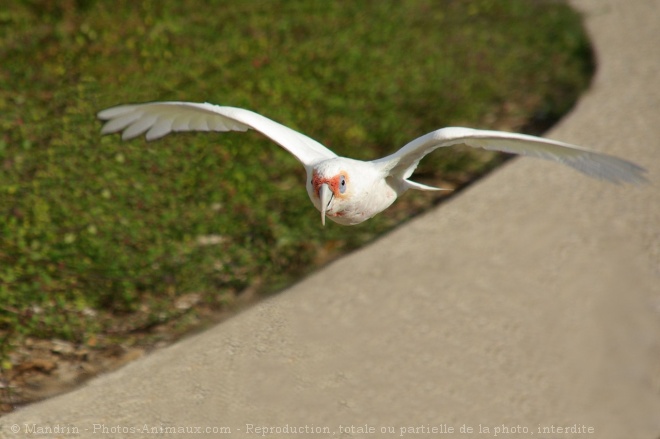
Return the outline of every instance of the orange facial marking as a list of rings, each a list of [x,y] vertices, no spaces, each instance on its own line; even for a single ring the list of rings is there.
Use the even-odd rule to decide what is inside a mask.
[[[319,176],[316,172],[314,172],[312,178],[312,186],[316,195],[319,196],[319,190],[321,185],[325,183],[326,183],[327,179],[324,179]]]
[[[341,175],[343,175],[347,186],[349,181],[348,175],[344,172],[342,170],[339,174],[331,178],[323,178],[316,173],[313,174],[312,179],[312,184],[315,193],[318,197],[319,189],[322,184],[328,184],[333,193],[334,197],[339,198],[344,198],[346,194],[342,194],[340,191],[340,181]]]

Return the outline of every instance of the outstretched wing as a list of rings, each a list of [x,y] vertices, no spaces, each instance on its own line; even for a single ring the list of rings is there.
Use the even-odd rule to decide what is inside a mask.
[[[298,132],[251,111],[239,108],[219,106],[207,103],[171,102],[155,102],[151,103],[118,106],[101,111],[97,115],[99,119],[107,121],[102,129],[102,134],[113,133],[123,131],[122,139],[127,140],[145,133],[146,140],[155,140],[172,132],[191,131],[214,131],[218,132],[235,131],[246,131],[251,128],[265,135],[291,153],[307,167],[321,160],[337,157],[334,153],[316,141]]]
[[[617,183],[623,182],[638,183],[646,181],[643,168],[631,162],[612,156],[588,150],[574,145],[533,136],[495,131],[451,127],[437,130],[411,141],[394,154],[375,161],[393,176],[406,179],[411,175],[423,157],[438,148],[461,144],[479,148],[547,159],[566,164],[587,175]]]

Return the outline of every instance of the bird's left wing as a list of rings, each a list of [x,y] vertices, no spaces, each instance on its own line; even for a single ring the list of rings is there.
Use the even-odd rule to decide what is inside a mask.
[[[437,148],[461,144],[491,150],[542,158],[566,164],[590,176],[614,182],[640,183],[646,181],[643,168],[631,162],[612,156],[588,150],[574,145],[533,136],[496,131],[480,130],[465,128],[450,127],[437,130],[411,141],[394,154],[375,161],[392,175],[406,180],[411,175],[423,157]]]
[[[265,135],[295,156],[299,161],[308,166],[325,159],[336,157],[334,153],[318,142],[296,131],[258,114],[248,110],[205,103],[173,102],[156,102],[141,104],[116,106],[99,112],[97,117],[106,122],[102,129],[102,134],[113,133],[123,131],[122,139],[127,140],[145,133],[146,140],[155,140],[172,132],[191,131],[214,131],[218,132],[235,131],[245,131],[251,128]]]

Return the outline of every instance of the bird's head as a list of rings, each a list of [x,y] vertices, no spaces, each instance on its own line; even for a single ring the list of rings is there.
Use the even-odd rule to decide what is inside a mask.
[[[350,159],[343,157],[337,157],[320,162],[308,169],[307,189],[310,199],[322,215],[322,221],[324,225],[326,215],[334,222],[344,225],[356,225],[372,217],[392,204],[397,197],[397,193],[387,182],[381,168],[373,162],[368,162]]]
[[[351,184],[351,176],[349,171],[346,166],[330,161],[330,163],[324,163],[314,168],[311,177],[308,188],[310,197],[316,206],[321,212],[322,216],[322,222],[325,226],[325,219],[326,215],[330,217],[338,222],[342,223],[341,218],[344,214],[354,191]]]

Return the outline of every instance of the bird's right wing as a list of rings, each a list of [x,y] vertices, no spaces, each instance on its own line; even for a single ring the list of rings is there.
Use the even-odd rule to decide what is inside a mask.
[[[172,132],[191,131],[214,131],[218,132],[235,131],[246,131],[251,128],[265,135],[291,153],[306,166],[310,166],[319,161],[338,156],[318,142],[298,132],[254,112],[239,108],[219,106],[207,103],[171,102],[155,102],[146,104],[123,105],[110,108],[97,113],[98,118],[106,122],[102,129],[102,135],[123,131],[122,140],[134,138],[144,133],[147,140],[155,140]]]

